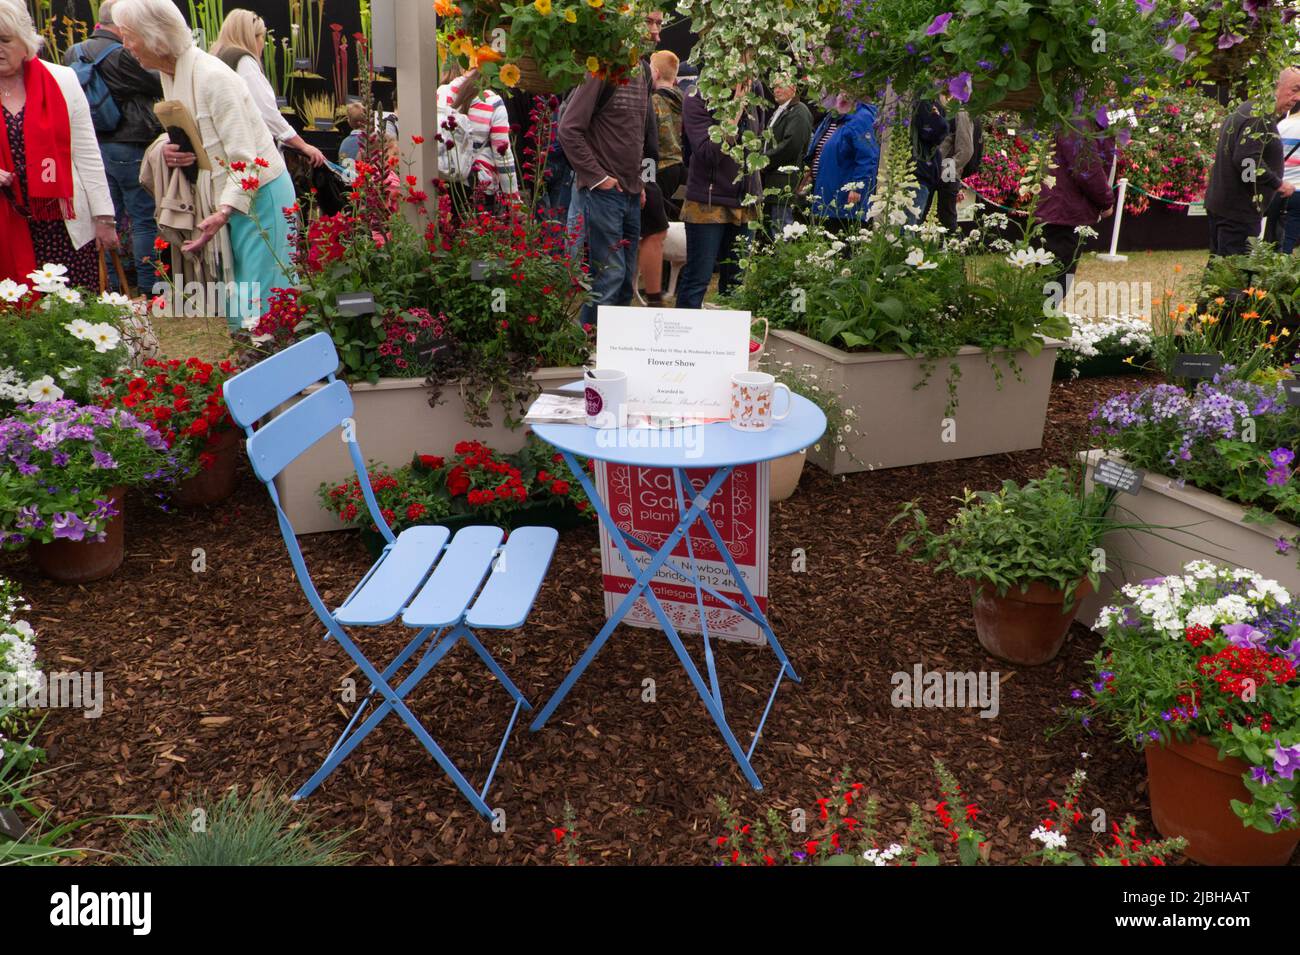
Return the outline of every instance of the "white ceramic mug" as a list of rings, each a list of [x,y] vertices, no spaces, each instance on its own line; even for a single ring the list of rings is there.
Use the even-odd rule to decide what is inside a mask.
[[[588,426],[599,429],[623,428],[625,422],[628,378],[626,372],[606,369],[585,369],[584,374],[584,393]]]
[[[762,372],[741,372],[733,375],[731,388],[732,402],[730,425],[735,429],[750,432],[762,431],[771,427],[773,421],[779,421],[789,416],[793,405],[790,390],[786,385],[776,382],[773,375]],[[780,415],[774,414],[774,396],[778,390],[786,392],[786,404],[784,412]]]

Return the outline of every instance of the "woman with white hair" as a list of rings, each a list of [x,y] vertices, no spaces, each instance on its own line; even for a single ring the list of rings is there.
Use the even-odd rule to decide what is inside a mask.
[[[98,280],[96,247],[117,248],[115,213],[88,104],[73,69],[38,59],[42,42],[26,9],[11,0],[0,0],[0,110],[5,126],[0,136],[0,278],[21,281],[39,266],[49,263],[64,266],[71,284],[96,288]]]
[[[326,161],[322,152],[316,147],[306,142],[287,121],[277,106],[275,92],[263,71],[261,57],[267,31],[264,19],[247,9],[234,9],[227,14],[216,42],[211,45],[209,52],[235,71],[245,82],[272,136],[279,145],[290,147],[301,153],[317,168]]]
[[[145,68],[159,70],[165,99],[181,102],[193,116],[204,151],[211,160],[212,170],[198,172],[196,191],[201,211],[209,211],[198,225],[199,236],[181,246],[185,255],[197,254],[214,241],[221,258],[223,275],[238,289],[235,301],[227,304],[227,320],[233,330],[256,321],[273,289],[293,286],[288,270],[292,251],[292,230],[285,210],[295,205],[295,192],[279,152],[243,79],[217,58],[194,47],[190,27],[171,0],[120,0],[113,12],[127,49]],[[165,163],[174,168],[193,166],[198,157],[171,142],[162,148]]]

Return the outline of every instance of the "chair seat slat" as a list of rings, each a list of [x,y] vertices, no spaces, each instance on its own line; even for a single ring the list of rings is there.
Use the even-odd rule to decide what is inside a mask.
[[[417,526],[402,531],[361,587],[335,612],[335,619],[342,624],[351,626],[387,624],[394,621],[426,578],[450,536],[449,529],[439,526]]]
[[[558,531],[549,527],[524,527],[513,530],[496,563],[497,570],[490,577],[466,618],[467,625],[474,628],[491,629],[513,629],[524,624],[549,567],[558,538]]]
[[[503,529],[487,526],[470,526],[462,529],[456,534],[432,574],[403,614],[403,622],[410,627],[447,627],[459,622],[491,569],[496,550],[504,536]]]

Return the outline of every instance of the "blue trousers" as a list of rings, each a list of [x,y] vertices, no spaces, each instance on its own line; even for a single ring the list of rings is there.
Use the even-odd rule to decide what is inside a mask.
[[[595,324],[597,305],[625,306],[631,304],[635,282],[641,218],[640,195],[624,192],[618,188],[604,190],[579,188],[575,184],[569,211],[570,222],[581,216],[588,256],[594,300],[583,307],[581,321]]]
[[[100,148],[110,191],[119,224],[125,220],[130,222],[132,242],[124,257],[127,268],[134,261],[138,288],[147,293],[151,290],[156,280],[153,261],[165,261],[153,247],[157,235],[154,199],[139,182],[140,167],[146,148],[146,144],[124,143],[101,143]],[[110,268],[108,272],[112,287],[117,288],[116,271]]]
[[[687,222],[685,226],[687,245],[687,257],[678,280],[675,303],[677,308],[696,309],[701,307],[715,267],[719,274],[719,293],[725,294],[738,282],[739,268],[735,260],[749,230],[747,225],[725,224],[699,224]]]

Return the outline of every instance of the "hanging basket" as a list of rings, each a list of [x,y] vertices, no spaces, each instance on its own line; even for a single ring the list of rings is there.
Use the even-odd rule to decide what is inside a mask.
[[[1023,62],[1030,64],[1030,74],[1028,83],[1024,89],[1005,92],[1001,99],[989,105],[988,110],[996,109],[1015,112],[1026,112],[1034,109],[1041,103],[1043,94],[1036,72],[1032,67],[1038,53],[1038,44],[1035,43],[1027,48],[1021,58]],[[980,93],[986,93],[995,86],[990,80],[983,80],[975,85]]]
[[[535,94],[550,94],[558,92],[558,88],[555,83],[545,76],[540,70],[535,60],[529,56],[521,56],[515,62],[520,71],[520,78],[516,85],[518,89]]]

